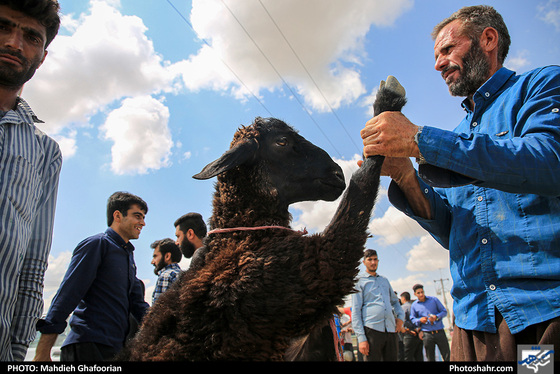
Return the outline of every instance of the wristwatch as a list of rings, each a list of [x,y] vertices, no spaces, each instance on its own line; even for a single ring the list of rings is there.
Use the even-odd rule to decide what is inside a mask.
[[[423,129],[423,128],[421,125],[418,129],[417,133],[414,136],[414,141],[418,147],[419,143],[418,138],[421,133]],[[420,152],[420,149],[419,152],[419,156],[416,160],[418,164],[423,164],[427,163],[426,161]]]

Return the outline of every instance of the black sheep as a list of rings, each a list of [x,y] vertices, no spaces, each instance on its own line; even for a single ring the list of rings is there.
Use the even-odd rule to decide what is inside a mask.
[[[120,358],[130,360],[188,360],[197,361],[220,360],[267,360],[310,359],[307,341],[309,335],[320,336],[319,331],[332,316],[335,306],[342,304],[344,297],[353,291],[354,281],[367,237],[367,227],[379,185],[379,178],[383,157],[377,156],[366,159],[360,169],[355,172],[332,220],[321,234],[307,235],[289,229],[291,218],[287,207],[294,202],[320,199],[331,201],[339,197],[345,187],[341,169],[324,151],[309,142],[281,120],[257,118],[252,125],[238,130],[228,151],[220,158],[204,168],[195,178],[206,179],[217,176],[210,226],[211,230],[205,242],[206,261],[195,269],[185,272],[154,304],[145,318],[139,332]],[[382,82],[376,102],[385,101],[382,109],[400,110],[405,102],[403,88],[391,76],[386,84]],[[394,101],[398,106],[385,106]]]

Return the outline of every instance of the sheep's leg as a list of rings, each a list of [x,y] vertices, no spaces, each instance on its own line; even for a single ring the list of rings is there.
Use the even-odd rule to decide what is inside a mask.
[[[364,243],[354,243],[360,247],[364,246],[367,235],[366,231],[378,191],[380,179],[380,173],[384,158],[383,156],[374,156],[366,158],[361,167],[353,174],[347,189],[332,220],[323,233],[325,236],[332,237],[341,236],[340,240],[346,240],[349,233],[356,233],[357,237],[362,239]]]
[[[384,156],[374,156],[366,159],[359,170],[353,174],[348,188],[333,219],[323,234],[329,235],[338,232],[342,235],[346,235],[346,231],[365,234],[378,189],[381,168],[384,160]],[[384,111],[400,111],[406,103],[406,94],[405,90],[395,77],[389,76],[386,81],[381,81],[374,105],[374,115],[377,115]]]
[[[320,271],[315,271],[311,277],[319,278],[313,284],[315,288],[309,287],[317,294],[321,294],[321,298],[316,297],[303,300],[301,304],[306,306],[308,310],[312,310],[327,299],[331,300],[331,307],[340,304],[345,296],[351,292],[354,286],[354,278],[357,272],[357,266],[363,255],[363,250],[368,236],[367,229],[371,214],[378,192],[381,168],[384,161],[384,156],[374,156],[366,159],[358,171],[354,173],[333,218],[320,237],[323,243],[319,257],[321,263],[328,263],[328,267],[319,267]],[[394,77],[388,77],[387,82],[381,82],[379,91],[374,106],[374,114],[377,115],[383,111],[394,110],[400,110],[406,102],[404,89]],[[299,340],[299,356],[295,354],[286,358],[296,357],[305,361],[306,346],[313,346],[315,335],[311,334],[303,345]],[[326,320],[333,315],[330,309],[326,307],[324,318]],[[333,345],[334,341],[329,342],[324,339],[321,343]],[[319,323],[314,329],[322,328]],[[329,271],[324,270],[329,267]]]
[[[358,263],[363,254],[363,250],[367,237],[367,227],[379,186],[380,172],[384,156],[374,156],[366,159],[359,170],[354,173],[336,212],[332,220],[320,237],[321,242],[318,262],[329,266],[307,269],[307,276],[302,276],[302,279],[314,279],[309,284],[309,289],[313,292],[313,297],[307,297],[298,304],[313,314],[324,322],[331,318],[334,305],[340,305],[344,297],[352,291]],[[329,352],[333,349],[335,343],[333,339],[319,339],[317,334],[323,328],[322,324],[317,324],[310,335],[303,340],[296,340],[286,356],[286,360],[299,360],[303,361],[313,359],[315,354]],[[323,349],[316,348],[322,345]],[[316,346],[315,350],[309,349]],[[338,358],[332,357],[333,361]]]

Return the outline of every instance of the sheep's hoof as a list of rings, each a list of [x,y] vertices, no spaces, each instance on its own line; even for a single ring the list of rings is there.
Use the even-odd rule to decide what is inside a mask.
[[[382,90],[384,88],[393,92],[400,96],[404,97],[406,96],[406,92],[404,88],[394,76],[390,75],[389,74],[386,81],[381,81],[380,83],[379,90]]]

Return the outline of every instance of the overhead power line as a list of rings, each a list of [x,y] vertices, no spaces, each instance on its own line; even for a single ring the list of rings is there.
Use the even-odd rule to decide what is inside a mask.
[[[259,2],[286,43],[308,76],[311,81],[315,86],[318,91],[329,108],[330,112],[334,115],[337,120],[346,133],[349,138],[356,147],[360,155],[362,151],[354,141],[352,137],[339,117],[311,74],[283,32],[277,23],[263,3],[259,0]]]
[[[340,158],[342,158],[341,154],[334,145],[326,134],[313,117],[310,112],[305,106],[302,102],[299,97],[292,89],[280,73],[272,62],[257,43],[241,22],[225,2],[221,0],[222,3],[239,25],[261,54],[269,64],[278,76],[279,78],[292,94],[298,103],[316,126],[318,130],[322,133],[329,142],[335,151],[339,154]]]
[[[283,83],[290,91],[295,99],[318,129],[327,140],[338,155],[342,159],[342,154],[337,148],[312,116],[310,112],[301,101],[299,97],[288,84],[266,55],[251,36],[243,25],[228,6],[222,1],[222,3],[239,25],[255,46],[267,61],[279,77]],[[225,60],[218,57],[220,60],[240,83],[251,95],[266,111],[271,117],[275,117],[266,106],[250,88],[245,84],[241,78]],[[174,5],[171,0],[167,0],[167,2],[187,25],[191,28],[192,31],[196,33],[191,23]],[[205,39],[201,39],[202,42],[209,47],[213,48],[211,44]]]
[[[272,118],[274,116],[269,109],[264,104],[249,88],[243,81],[227,63],[222,59],[218,57],[220,60],[236,78],[240,83],[251,95],[266,111]],[[191,29],[192,31],[196,33],[192,25],[189,20],[185,17],[183,15],[174,5],[170,0],[167,0],[167,2],[175,11],[181,18]],[[211,48],[213,48],[205,39],[201,39],[204,44]]]

